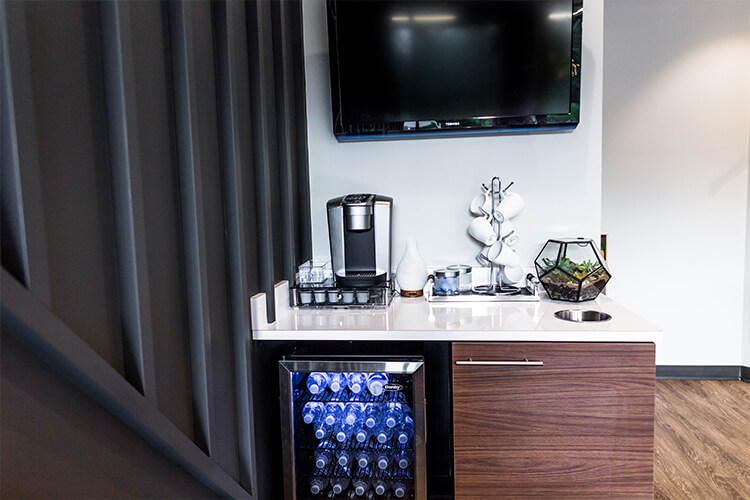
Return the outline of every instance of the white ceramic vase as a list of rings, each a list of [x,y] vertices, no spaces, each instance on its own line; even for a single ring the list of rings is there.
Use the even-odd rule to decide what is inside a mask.
[[[428,275],[427,268],[419,252],[416,241],[412,238],[408,238],[404,254],[397,268],[396,275],[396,281],[401,291],[401,295],[409,297],[414,297],[421,296],[428,279]]]

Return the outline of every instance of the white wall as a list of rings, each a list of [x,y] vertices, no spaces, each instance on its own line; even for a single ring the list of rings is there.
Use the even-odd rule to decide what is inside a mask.
[[[406,236],[415,236],[428,266],[461,262],[472,263],[481,247],[466,234],[466,228],[472,218],[468,210],[469,200],[478,193],[480,184],[497,174],[506,182],[515,181],[515,188],[527,200],[527,209],[514,221],[521,237],[517,247],[524,263],[530,264],[546,240],[553,236],[582,236],[598,238],[600,226],[602,49],[603,6],[601,0],[587,0],[584,12],[581,123],[573,133],[535,134],[484,137],[365,142],[338,144],[333,135],[332,128],[325,6],[324,0],[306,0],[303,4],[309,150],[314,256],[327,258],[329,254],[325,202],[332,197],[354,192],[372,192],[391,196],[395,199],[393,262],[394,267],[402,257]]]
[[[748,201],[748,143],[750,119],[750,3],[746,0],[705,1],[691,0],[606,0],[605,7],[602,229],[609,234],[609,259],[614,274],[607,293],[664,328],[664,342],[657,347],[657,363],[681,365],[738,365],[742,361],[743,313],[750,296],[745,296]]]
[[[745,282],[745,288],[744,301],[745,305],[744,318],[745,318],[743,332],[744,332],[742,352],[742,362],[743,366],[750,367],[750,173],[748,177],[747,202],[747,214],[746,239]],[[750,137],[747,143],[750,149]],[[750,158],[750,151],[748,155]]]

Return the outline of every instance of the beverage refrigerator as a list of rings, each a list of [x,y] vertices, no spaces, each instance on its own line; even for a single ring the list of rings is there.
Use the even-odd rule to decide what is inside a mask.
[[[373,358],[348,356],[344,357],[286,358],[279,362],[285,498],[289,500],[328,498],[381,500],[386,499],[408,499],[421,500],[426,498],[424,360],[420,357],[403,357]]]

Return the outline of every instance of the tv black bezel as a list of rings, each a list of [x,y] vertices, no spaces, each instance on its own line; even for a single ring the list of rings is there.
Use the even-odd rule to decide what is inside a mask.
[[[424,128],[404,129],[406,121],[386,122],[344,122],[342,115],[342,104],[339,91],[339,59],[336,30],[337,26],[336,3],[350,0],[327,0],[326,4],[328,28],[329,60],[332,106],[333,132],[338,141],[351,141],[477,135],[491,135],[507,133],[524,133],[542,131],[555,131],[575,129],[579,123],[580,115],[580,95],[582,38],[583,0],[571,0],[573,17],[572,22],[570,111],[564,114],[540,114],[510,117],[492,116],[435,119],[426,117],[418,121],[430,121],[435,128]]]

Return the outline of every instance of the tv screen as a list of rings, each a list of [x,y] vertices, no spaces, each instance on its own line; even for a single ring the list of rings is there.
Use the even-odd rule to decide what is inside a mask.
[[[578,123],[582,0],[466,0],[438,1],[328,0],[328,13],[334,132],[338,139],[361,139],[443,133],[490,133],[500,131],[574,127]]]

